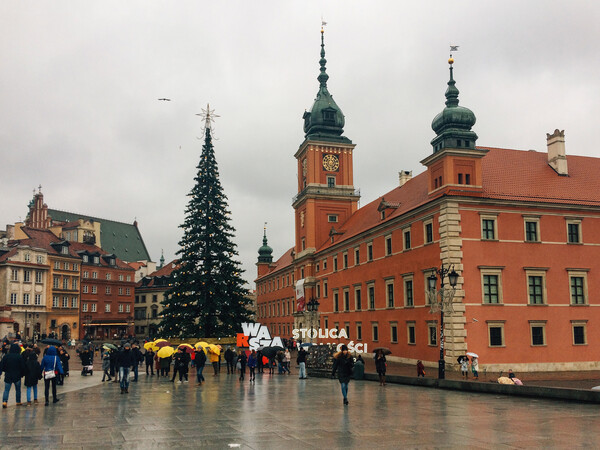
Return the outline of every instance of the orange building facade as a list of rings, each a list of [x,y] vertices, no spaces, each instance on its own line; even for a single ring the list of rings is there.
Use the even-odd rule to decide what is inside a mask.
[[[295,216],[295,245],[274,262],[265,234],[259,253],[256,284],[258,321],[268,326],[273,334],[290,339],[295,328],[345,329],[348,339],[335,341],[367,344],[367,348],[390,347],[394,359],[411,364],[420,359],[429,367],[437,366],[440,353],[440,336],[444,336],[446,366],[456,370],[457,357],[471,351],[479,355],[480,370],[588,370],[600,368],[600,349],[594,345],[600,336],[600,299],[594,295],[600,282],[600,195],[598,158],[566,156],[564,132],[557,130],[547,136],[548,152],[524,151],[477,146],[473,111],[458,105],[458,93],[453,76],[452,60],[444,110],[433,119],[432,153],[421,161],[427,170],[412,179],[411,172],[400,172],[400,186],[358,209],[358,195],[353,185],[352,157],[355,145],[343,135],[344,116],[327,90],[324,45],[322,40],[320,86],[312,110],[304,115],[305,139],[295,154],[298,166],[298,194],[293,201]],[[441,267],[458,272],[458,283],[452,289],[445,277],[444,334],[440,334],[441,317],[427,280]],[[303,287],[305,301],[319,301],[318,311],[311,311],[295,300],[297,286]],[[306,338],[302,341],[329,342],[333,339]]]

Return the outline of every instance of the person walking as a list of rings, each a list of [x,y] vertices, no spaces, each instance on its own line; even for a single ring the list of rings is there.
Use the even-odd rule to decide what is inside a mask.
[[[255,371],[257,364],[257,358],[256,351],[252,350],[251,354],[249,355],[247,363],[249,370],[249,381],[255,381]]]
[[[242,381],[244,380],[245,371],[247,362],[247,357],[244,351],[239,349],[239,353],[237,359],[237,364],[239,368],[240,372],[240,375],[239,380]]]
[[[140,350],[138,345],[134,342],[131,347],[132,347],[131,350],[133,359],[133,363],[132,367],[134,375],[134,379],[133,382],[138,382],[139,368],[140,363],[144,360],[144,358]]]
[[[64,347],[60,346],[58,349],[58,355],[61,361],[63,369],[63,373],[58,376],[57,385],[64,385],[64,380],[65,376],[68,376],[69,370],[69,364],[70,356]]]
[[[21,399],[21,379],[25,374],[25,362],[21,356],[21,349],[19,345],[15,343],[10,345],[7,355],[5,355],[0,363],[0,375],[4,373],[5,388],[4,390],[2,407],[6,408],[11,387],[14,383],[17,406],[22,406]]]
[[[235,374],[235,364],[234,366],[235,353],[232,349],[231,347],[228,347],[224,355],[227,367],[227,374]]]
[[[418,360],[417,363],[417,377],[425,377],[425,367],[421,360]]]
[[[349,354],[347,345],[341,345],[341,351],[334,355],[334,362],[331,377],[335,377],[336,371],[340,382],[343,399],[343,404],[348,405],[349,403],[347,398],[348,392],[348,387],[352,373],[354,363],[352,356]]]
[[[291,374],[290,368],[291,364],[291,354],[289,348],[287,348],[285,349],[284,358],[284,364],[285,368],[287,371],[288,375]]]
[[[178,374],[179,374],[179,378],[178,383],[182,383],[183,377],[183,356],[184,354],[182,349],[178,348],[176,353],[174,355],[174,371],[173,376],[171,380],[171,382],[175,382],[175,380]]]
[[[219,372],[219,366],[218,368],[219,359],[219,355],[213,352],[209,352],[209,359],[212,365],[214,370],[214,375],[212,376],[218,376]]]
[[[264,365],[262,351],[260,350],[258,350],[257,355],[257,365],[258,373],[263,373],[264,371]]]
[[[203,374],[203,370],[205,366],[207,358],[205,353],[202,348],[198,348],[195,352],[194,361],[194,365],[196,368],[197,381],[197,385],[200,386],[205,380]]]
[[[129,376],[131,367],[133,366],[135,362],[134,355],[132,351],[129,343],[126,343],[122,352],[119,353],[117,362],[119,367],[120,385],[121,390],[121,394],[128,393],[129,383]]]
[[[116,363],[117,363],[117,357],[118,355],[117,351],[112,351],[109,353],[110,361],[110,378],[114,378],[116,379],[112,382],[117,382],[118,378],[118,371]]]
[[[111,357],[110,352],[111,354],[111,351],[107,349],[103,354],[102,359],[102,365],[103,375],[102,382],[104,382],[106,378],[109,383],[112,379],[110,373]]]
[[[185,350],[183,350],[183,356],[181,362],[181,367],[183,378],[183,382],[186,383],[190,380],[188,380],[189,365],[191,361],[191,355]]]
[[[467,380],[468,380],[469,361],[468,357],[464,356],[461,360],[461,373],[464,379]]]
[[[473,375],[473,379],[476,380],[478,380],[478,358],[476,357],[472,357],[471,367]]]
[[[298,352],[297,359],[296,361],[299,366],[299,379],[305,379],[307,378],[306,367],[306,361],[307,353],[303,347],[302,346]]]
[[[31,394],[33,390],[33,402],[37,404],[38,402],[38,393],[37,389],[38,381],[42,379],[42,375],[41,366],[37,358],[37,354],[33,351],[28,353],[28,357],[25,363],[25,385],[27,389],[26,393],[27,397],[27,407],[32,405]]]
[[[386,358],[382,349],[379,349],[375,354],[375,362],[376,370],[379,376],[380,386],[385,386],[385,376],[387,365]]]
[[[146,373],[147,377],[149,375],[154,376],[154,369],[153,367],[155,354],[151,347],[150,349],[149,349],[145,352],[144,357],[146,369]],[[149,372],[149,368],[150,370],[150,375]]]
[[[53,403],[57,403],[59,400],[56,393],[57,378],[57,374],[62,374],[63,372],[62,364],[58,356],[56,347],[51,346],[46,349],[46,353],[41,362],[41,374],[43,375],[45,384],[45,406],[49,406],[49,393],[50,385],[52,385],[52,393]]]

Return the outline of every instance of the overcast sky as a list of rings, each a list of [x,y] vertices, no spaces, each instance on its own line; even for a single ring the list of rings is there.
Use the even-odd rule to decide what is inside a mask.
[[[202,122],[196,115],[208,102],[219,116],[214,126],[215,148],[222,184],[228,198],[241,261],[248,281],[254,281],[264,222],[268,222],[268,238],[276,259],[294,243],[293,197],[297,192],[295,153],[304,138],[302,113],[311,107],[318,89],[321,16],[328,22],[325,35],[328,87],[346,118],[345,135],[357,145],[354,154],[354,185],[361,190],[361,206],[395,188],[400,170],[424,171],[420,161],[431,153],[431,120],[444,108],[449,44],[461,45],[455,56],[455,75],[462,105],[475,111],[478,145],[546,151],[546,133],[558,128],[565,130],[567,154],[598,156],[598,125],[600,121],[600,1],[438,1],[416,2],[384,1],[127,1],[56,1],[49,2],[0,2],[0,228],[25,218],[34,187],[41,185],[48,207],[130,223],[136,219],[152,259],[158,261],[163,248],[166,260],[174,259],[182,233],[180,227],[201,150]]]

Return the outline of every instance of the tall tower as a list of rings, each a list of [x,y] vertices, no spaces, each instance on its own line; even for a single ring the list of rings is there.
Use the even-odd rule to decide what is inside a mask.
[[[481,166],[481,160],[488,150],[476,149],[477,134],[471,129],[476,121],[475,114],[468,108],[459,106],[458,91],[453,75],[453,67],[454,59],[450,56],[449,63],[450,78],[447,84],[445,108],[432,120],[432,128],[437,135],[431,142],[433,153],[420,162],[428,167],[429,189],[430,196],[445,194],[458,190],[464,192],[468,191],[472,196],[482,191]]]
[[[266,226],[264,227],[263,244],[258,251],[259,255],[257,264],[258,270],[258,278],[264,275],[269,272],[269,267],[273,260],[272,255],[273,250],[269,245],[268,247],[266,232]]]
[[[297,274],[297,279],[309,278],[312,273],[311,257],[318,248],[326,242],[332,232],[337,229],[356,211],[359,197],[353,186],[353,169],[352,156],[355,145],[349,139],[342,135],[345,122],[344,115],[328,91],[324,42],[324,30],[321,28],[321,50],[319,82],[319,89],[311,110],[303,114],[305,138],[294,156],[297,160],[298,180],[298,193],[293,202],[295,213],[295,259],[297,268],[302,267]]]

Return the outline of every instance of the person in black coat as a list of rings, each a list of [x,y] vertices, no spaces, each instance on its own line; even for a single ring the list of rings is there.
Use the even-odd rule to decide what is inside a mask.
[[[22,406],[21,399],[21,379],[25,374],[25,362],[21,356],[21,349],[19,345],[15,343],[12,343],[9,350],[0,363],[0,375],[4,373],[5,388],[3,396],[3,400],[2,407],[6,409],[10,390],[12,384],[15,385],[16,398],[17,406]]]
[[[227,367],[227,374],[235,374],[235,364],[234,366],[235,352],[230,348],[232,347],[228,347],[226,351],[224,356],[226,361]]]
[[[334,355],[334,361],[332,373],[332,377],[334,377],[337,371],[339,382],[340,381],[343,398],[343,404],[348,405],[347,395],[348,391],[348,385],[352,376],[354,363],[353,358],[349,353],[346,345],[342,345],[341,350],[338,354]]]
[[[239,380],[242,381],[244,380],[245,371],[247,362],[247,357],[244,351],[239,349],[239,353],[237,357],[237,363],[239,364],[240,368],[240,373]]]
[[[152,374],[149,375],[154,376],[154,365],[153,367],[154,362],[155,352],[150,348],[145,352],[144,357],[146,369],[146,374],[148,377],[149,373],[149,368],[151,373]]]
[[[133,366],[132,366],[134,374],[134,382],[138,382],[139,365],[144,359],[144,358],[140,350],[138,345],[134,343],[131,350],[132,354],[133,354],[134,362]]]
[[[38,403],[38,396],[37,389],[38,381],[42,379],[41,370],[41,366],[37,358],[37,354],[33,351],[28,352],[28,358],[25,362],[26,369],[25,372],[25,385],[27,389],[27,406],[31,406],[32,403],[31,398],[31,393],[33,390],[34,403]]]
[[[61,345],[58,350],[59,354],[59,358],[60,358],[63,369],[63,373],[59,375],[59,379],[57,381],[57,385],[63,385],[64,383],[64,378],[69,375],[69,364],[70,356],[66,350]]]
[[[117,360],[117,364],[119,368],[120,384],[121,390],[121,394],[128,393],[129,383],[129,375],[131,367],[136,363],[134,355],[132,351],[129,343],[126,343],[122,352],[119,353]]]
[[[380,385],[383,386],[387,383],[385,382],[386,366],[387,368],[386,358],[382,349],[378,349],[374,357],[376,370],[379,376]]]
[[[184,370],[184,365],[187,364],[184,358],[184,353],[182,348],[178,348],[176,353],[175,353],[173,358],[174,362],[174,371],[173,376],[171,381],[173,382],[179,373],[179,383],[183,382]]]
[[[201,383],[205,381],[205,379],[202,373],[206,363],[207,359],[205,352],[202,348],[198,348],[195,352],[194,361],[193,363],[196,368],[197,378],[197,385],[201,385]]]

